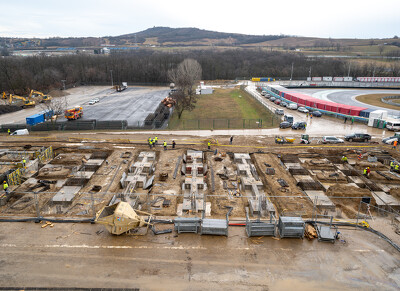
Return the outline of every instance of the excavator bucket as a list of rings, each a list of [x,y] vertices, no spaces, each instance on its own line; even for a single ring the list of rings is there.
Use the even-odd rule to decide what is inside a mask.
[[[104,207],[97,213],[95,221],[97,223],[105,225],[106,229],[112,234],[119,235],[144,226],[149,227],[150,216],[147,222],[144,217],[139,216],[133,208],[126,202],[122,202],[122,201],[112,205]],[[138,211],[140,213],[146,214],[151,215],[144,212]]]

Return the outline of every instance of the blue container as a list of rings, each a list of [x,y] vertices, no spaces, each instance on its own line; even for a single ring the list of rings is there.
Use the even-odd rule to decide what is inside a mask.
[[[362,117],[369,118],[370,112],[372,112],[376,110],[377,109],[366,109],[361,111],[360,112],[360,117]]]
[[[44,110],[46,111],[39,112],[39,114],[43,114],[44,115],[44,119],[47,120],[51,118],[54,114],[54,111],[49,109],[50,110]]]
[[[32,125],[32,126],[45,121],[44,118],[44,114],[36,114],[26,118],[26,122],[28,125]]]

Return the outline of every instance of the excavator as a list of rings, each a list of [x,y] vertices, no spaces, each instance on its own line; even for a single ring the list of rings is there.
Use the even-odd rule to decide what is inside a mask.
[[[29,100],[29,98],[19,96],[10,94],[9,97],[9,103],[11,106],[13,99],[18,99],[23,101],[23,105],[22,106],[23,108],[34,107],[36,106],[36,102],[32,100]]]
[[[33,90],[33,89],[30,91],[29,98],[35,98],[37,96],[41,96],[42,98],[40,102],[40,103],[44,103],[52,100],[52,97],[50,95],[46,95],[43,93],[39,91]]]
[[[6,93],[7,92],[3,92],[1,98],[4,99],[8,99],[8,97]]]

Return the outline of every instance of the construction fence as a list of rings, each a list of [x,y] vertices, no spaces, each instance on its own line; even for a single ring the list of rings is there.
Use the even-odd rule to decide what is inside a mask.
[[[203,119],[183,120],[182,125],[183,129],[194,130],[229,129],[256,129],[276,127],[280,123],[280,119],[275,116],[271,116],[271,118],[267,120],[263,119]]]
[[[93,120],[77,120],[75,121],[59,121],[54,122],[50,121],[31,126],[26,124],[4,124],[0,127],[1,132],[7,132],[9,128],[11,132],[12,132],[18,129],[27,129],[30,131],[55,131],[78,130],[122,130],[127,129],[128,125],[126,120],[103,121]]]

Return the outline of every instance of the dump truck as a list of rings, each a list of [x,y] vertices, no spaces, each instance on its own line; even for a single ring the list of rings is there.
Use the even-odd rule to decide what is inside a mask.
[[[81,118],[82,118],[83,114],[83,108],[79,106],[76,106],[75,108],[69,109],[65,111],[65,118],[69,120],[75,120]]]
[[[137,210],[134,210],[129,203],[121,201],[112,205],[103,207],[96,215],[95,222],[101,224],[103,224],[110,233],[115,235],[119,235],[130,232],[134,230],[137,230],[142,227],[146,227],[146,233],[150,225],[150,222],[152,217],[151,214]],[[144,216],[140,216],[136,213],[148,215],[147,220]]]

